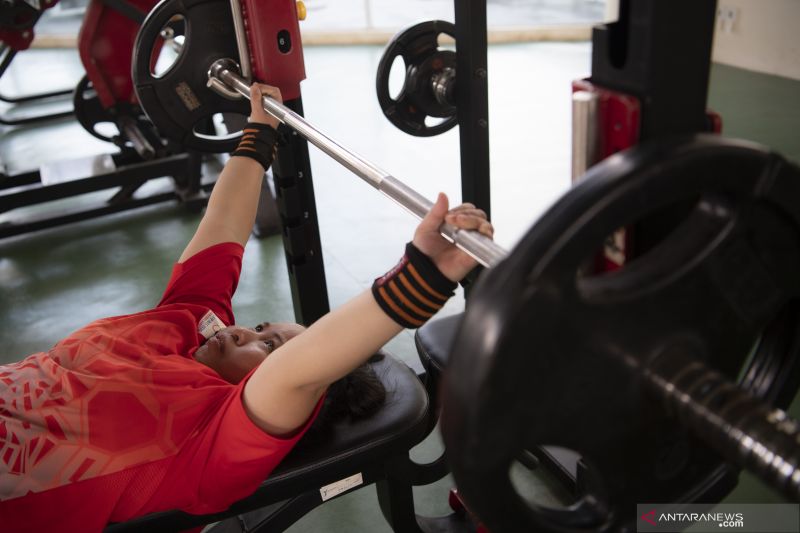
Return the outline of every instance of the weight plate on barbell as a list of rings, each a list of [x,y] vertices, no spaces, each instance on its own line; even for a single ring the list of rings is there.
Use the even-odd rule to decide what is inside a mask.
[[[134,48],[133,65],[133,78],[135,90],[142,107],[161,135],[191,149],[216,153],[234,151],[242,132],[218,132],[223,126],[213,118],[224,113],[249,114],[249,102],[245,99],[233,100],[222,97],[207,87],[207,72],[213,61],[224,58],[239,60],[230,5],[226,0],[163,0],[148,15],[139,31]],[[164,46],[166,33],[171,35],[174,46]]]
[[[646,388],[651,361],[677,353],[718,372],[754,395],[784,408],[797,389],[800,291],[800,169],[762,147],[712,136],[640,145],[593,167],[582,181],[541,217],[503,263],[485,272],[473,291],[453,347],[443,386],[442,432],[455,481],[472,511],[494,532],[635,530],[636,503],[718,501],[735,485],[738,471],[723,458],[664,407],[665,402]],[[514,486],[509,469],[521,452],[543,445],[564,447],[580,454],[592,481],[576,505],[560,509],[529,503]],[[598,274],[583,270],[608,235],[662,209],[689,201],[695,208],[662,242],[618,271]]]
[[[455,52],[441,47],[438,38],[443,34],[455,38],[455,26],[447,21],[435,20],[421,23],[400,32],[389,42],[379,63],[376,84],[378,100],[384,114],[393,124],[406,133],[417,136],[433,136],[447,131],[457,124],[456,108],[454,99],[456,58]],[[390,91],[390,75],[393,65],[399,57],[404,63],[404,78],[402,88],[394,98]],[[444,119],[439,121],[431,119]]]

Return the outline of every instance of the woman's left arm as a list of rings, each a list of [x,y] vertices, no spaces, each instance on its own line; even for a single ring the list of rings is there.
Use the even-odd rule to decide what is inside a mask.
[[[255,159],[248,157],[239,157],[234,155],[228,161],[215,184],[205,213],[194,235],[181,255],[178,262],[183,262],[198,252],[216,244],[227,242],[236,242],[244,246],[248,240],[254,224],[263,180],[266,169]],[[280,90],[272,86],[254,84],[251,88],[251,108],[250,123],[265,124],[276,129],[279,121],[264,111],[260,104],[262,93],[282,102]]]

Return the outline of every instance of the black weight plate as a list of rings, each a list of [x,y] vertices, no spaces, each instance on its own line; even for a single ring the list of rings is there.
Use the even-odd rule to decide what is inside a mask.
[[[442,428],[450,462],[461,495],[490,530],[507,532],[554,531],[616,531],[631,526],[636,503],[691,501],[712,490],[721,498],[720,480],[731,471],[720,457],[665,413],[660,403],[644,394],[642,374],[652,356],[673,350],[690,355],[736,381],[761,333],[798,303],[800,285],[800,169],[759,146],[702,135],[691,139],[639,146],[600,163],[536,223],[504,262],[485,273],[475,288],[452,350],[444,380]],[[538,445],[562,446],[580,452],[599,482],[580,503],[595,507],[596,522],[579,524],[570,509],[553,513],[524,502],[509,480],[509,467],[520,452]],[[607,235],[671,204],[692,201],[696,208],[663,242],[616,273],[582,275],[582,265],[598,250]],[[762,372],[758,388],[749,377],[741,382],[754,393],[769,399],[787,384],[773,372]]]
[[[207,72],[212,63],[218,59],[227,58],[239,61],[229,1],[223,0],[163,0],[149,13],[139,32],[135,43],[132,72],[135,89],[143,109],[161,134],[187,148],[216,153],[234,151],[242,133],[223,136],[204,136],[196,131],[208,124],[215,113],[238,113],[244,115],[250,113],[247,99],[233,100],[222,97],[207,87]],[[161,31],[175,16],[182,16],[185,27],[185,38],[177,60],[163,75],[156,77],[151,71],[153,51],[161,44]]]
[[[433,136],[447,131],[457,124],[456,108],[439,104],[433,95],[430,81],[432,74],[445,68],[455,68],[456,57],[454,52],[439,48],[438,35],[445,34],[455,38],[455,26],[450,22],[435,20],[421,23],[406,29],[399,33],[389,42],[379,63],[376,81],[376,88],[379,104],[385,116],[397,127],[407,133],[417,136]],[[392,97],[389,90],[389,80],[391,68],[397,57],[402,57],[406,67],[404,86],[396,98]],[[431,126],[426,125],[425,120],[429,116],[445,119]]]
[[[108,142],[114,142],[114,136],[105,135],[97,129],[97,125],[101,123],[111,123],[115,125],[114,118],[109,111],[103,107],[87,76],[85,74],[77,85],[73,95],[73,107],[75,117],[88,133],[101,140]]]

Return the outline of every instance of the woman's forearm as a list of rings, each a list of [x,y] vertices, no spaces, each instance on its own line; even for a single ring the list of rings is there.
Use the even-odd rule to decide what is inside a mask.
[[[323,389],[361,365],[387,342],[402,330],[401,326],[389,318],[380,308],[368,289],[315,322],[302,334],[294,338],[264,362],[267,367],[264,372],[270,372],[270,367],[281,365],[290,386],[297,388],[310,388]]]
[[[264,173],[263,167],[253,159],[241,157],[231,157],[220,174],[212,192],[206,211],[195,234],[178,260],[182,262],[196,253],[208,247],[221,242],[236,242],[245,245],[252,230],[257,210]]]

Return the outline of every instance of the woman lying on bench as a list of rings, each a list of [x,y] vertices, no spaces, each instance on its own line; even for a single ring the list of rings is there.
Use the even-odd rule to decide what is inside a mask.
[[[230,302],[238,282],[243,252],[254,222],[264,170],[271,164],[277,139],[277,122],[258,106],[262,93],[280,100],[279,90],[263,85],[251,87],[253,107],[243,139],[219,177],[197,231],[176,263],[161,302],[153,310],[98,320],[73,333],[49,350],[0,368],[0,526],[6,531],[100,531],[108,522],[120,522],[157,511],[179,509],[195,514],[217,512],[253,492],[305,433],[317,415],[328,387],[365,363],[371,355],[405,327],[419,327],[442,306],[460,281],[477,263],[440,236],[437,228],[444,222],[492,236],[493,229],[483,212],[466,203],[451,211],[443,194],[418,227],[401,261],[369,289],[305,329],[297,324],[265,323],[252,328],[235,325]]]

